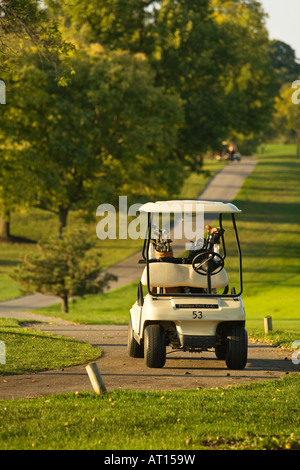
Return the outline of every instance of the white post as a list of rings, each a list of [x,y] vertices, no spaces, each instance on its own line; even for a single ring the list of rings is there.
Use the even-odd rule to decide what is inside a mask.
[[[6,364],[6,347],[4,342],[2,341],[0,341],[0,364]]]
[[[264,327],[265,333],[267,333],[273,330],[272,325],[272,318],[271,316],[267,316],[265,317],[264,318]]]
[[[99,370],[96,363],[92,363],[86,367],[87,372],[94,390],[96,394],[106,393],[106,388]]]
[[[6,104],[6,89],[5,82],[2,80],[0,80],[0,104]]]

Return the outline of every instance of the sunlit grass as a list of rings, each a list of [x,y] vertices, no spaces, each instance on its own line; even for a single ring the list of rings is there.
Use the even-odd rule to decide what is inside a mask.
[[[251,384],[223,389],[209,389],[166,391],[114,391],[101,396],[90,393],[75,393],[28,400],[0,401],[0,449],[9,449],[94,450],[111,450],[127,450],[182,450],[190,454],[199,449],[263,450],[268,449],[299,449],[300,422],[299,403],[299,376],[294,375],[261,383]]]
[[[62,367],[67,367],[73,365],[82,364],[96,359],[101,356],[101,351],[91,346],[90,344],[69,338],[61,337],[20,325],[19,321],[15,319],[6,319],[0,318],[0,340],[5,346],[5,364],[0,364],[0,375],[6,375],[19,374],[41,370],[50,370]]]

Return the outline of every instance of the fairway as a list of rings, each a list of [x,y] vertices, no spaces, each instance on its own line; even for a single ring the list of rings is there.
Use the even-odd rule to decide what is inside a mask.
[[[243,297],[247,315],[247,325],[249,329],[256,328],[263,329],[263,316],[272,315],[274,330],[280,330],[295,333],[295,339],[300,339],[300,321],[298,308],[300,297],[299,289],[300,269],[299,263],[300,255],[300,213],[299,209],[300,197],[299,183],[300,177],[300,161],[296,154],[295,146],[266,145],[264,155],[258,155],[259,162],[252,175],[247,179],[235,202],[243,211],[239,224],[240,236],[243,253],[243,268],[245,289]]]

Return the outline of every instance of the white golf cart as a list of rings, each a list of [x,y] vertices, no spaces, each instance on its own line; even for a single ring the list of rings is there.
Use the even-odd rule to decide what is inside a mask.
[[[166,364],[166,346],[185,351],[196,352],[214,350],[217,358],[225,361],[228,369],[243,369],[247,361],[248,340],[245,325],[245,313],[241,296],[242,290],[242,276],[241,253],[235,218],[235,214],[241,212],[237,207],[229,203],[195,200],[197,201],[168,201],[144,204],[139,211],[147,213],[147,232],[143,248],[143,258],[140,262],[146,265],[138,286],[137,299],[130,311],[130,320],[128,328],[128,352],[131,357],[139,358],[144,357],[147,367],[160,368]],[[192,216],[201,210],[204,214],[203,225],[208,234],[198,240],[196,235],[195,242],[182,244],[177,247],[178,254],[175,253],[177,240],[171,240],[170,234],[157,224],[168,211],[176,215],[176,208],[183,213],[183,207],[188,207]],[[229,223],[233,230],[229,240],[235,244],[234,256],[226,254],[224,231],[224,214],[229,214]],[[234,282],[239,284],[238,288],[231,286],[224,265],[229,260],[236,259],[236,265],[233,269]],[[218,215],[220,227],[212,228],[208,222],[212,223]],[[155,226],[154,215],[158,216]]]

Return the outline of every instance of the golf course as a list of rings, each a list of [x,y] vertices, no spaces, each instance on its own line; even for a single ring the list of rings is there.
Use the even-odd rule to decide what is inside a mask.
[[[0,449],[103,450],[183,450],[192,454],[195,450],[237,450],[300,449],[299,363],[295,349],[300,345],[299,291],[300,223],[299,202],[300,161],[295,145],[271,144],[262,146],[254,156],[258,162],[233,201],[242,211],[237,220],[243,259],[243,297],[246,313],[246,327],[250,341],[271,345],[285,350],[287,362],[294,358],[293,371],[278,379],[233,386],[184,390],[112,390],[99,396],[87,390],[30,399],[0,400]],[[34,382],[34,371],[57,369],[90,362],[101,357],[101,349],[86,343],[30,328],[30,314],[26,323],[13,318],[0,318],[0,340],[6,344],[6,364],[0,364],[0,387],[4,387],[8,376],[31,372]],[[136,298],[137,282],[98,294],[88,294],[70,301],[68,313],[62,314],[60,303],[33,310],[37,314],[86,325],[128,325],[129,310]],[[28,240],[42,240],[55,231],[53,218],[40,211],[30,210],[13,215],[12,226],[14,235],[26,237],[28,241],[2,242],[0,246],[0,297],[2,301],[20,297],[20,285],[9,277],[24,255],[39,249]],[[141,240],[105,240],[99,242],[94,250],[101,252],[104,269],[141,249]],[[195,199],[214,174],[227,163],[205,160],[203,173],[190,175],[177,198]],[[266,316],[272,316],[273,330],[265,334],[263,321]],[[81,223],[79,214],[73,213],[70,219],[71,225]],[[95,232],[95,224],[89,223],[89,233]]]

